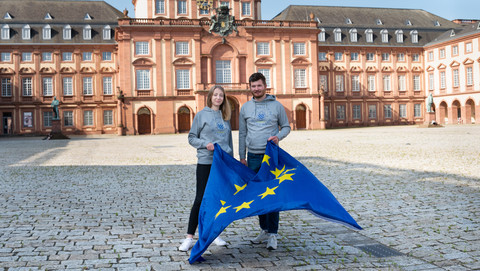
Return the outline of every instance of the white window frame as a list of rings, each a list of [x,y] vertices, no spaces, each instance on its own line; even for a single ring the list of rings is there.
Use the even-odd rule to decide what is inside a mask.
[[[175,49],[176,55],[188,55],[190,54],[189,49],[189,42],[187,41],[177,41],[175,44]]]
[[[391,76],[389,75],[383,75],[383,85],[384,91],[389,91],[393,90],[391,88]]]
[[[352,92],[359,92],[360,90],[360,76],[358,75],[351,75]]]
[[[360,120],[361,118],[362,113],[361,110],[361,105],[357,104],[354,104],[352,107],[352,118],[355,120]]]
[[[445,71],[440,71],[440,87],[441,89],[445,89],[446,87],[446,75]]]
[[[294,42],[293,45],[293,54],[296,55],[306,55],[306,44],[303,42]]]
[[[460,83],[459,82],[459,69],[453,69],[452,71],[453,83],[453,87],[455,88],[459,87]]]
[[[112,52],[102,52],[102,61],[112,61]]]
[[[66,25],[65,27],[64,25],[63,32],[63,39],[66,40],[71,40],[72,38],[71,32],[72,34],[72,29],[70,25]]]
[[[266,86],[267,88],[271,88],[271,82],[270,69],[258,69],[258,72],[263,74],[266,80]]]
[[[22,27],[22,39],[25,40],[30,40],[31,38],[31,29],[30,25],[27,24]]]
[[[138,41],[136,42],[135,43],[135,55],[148,55],[150,54],[149,43],[148,41]]]
[[[102,32],[103,32],[103,40],[111,40],[112,38],[112,31],[111,31],[112,29],[110,25],[105,25]]]
[[[336,75],[335,76],[335,91],[338,92],[343,92],[345,91],[344,82],[344,75],[342,74],[338,74]]]
[[[82,55],[82,61],[91,61],[93,60],[93,56],[92,52],[83,52]]]
[[[398,75],[398,90],[401,91],[406,91],[406,75]]]
[[[418,118],[422,116],[421,111],[421,104],[414,104],[414,117]]]
[[[11,60],[11,53],[9,52],[4,52],[0,53],[0,61],[3,62],[10,62]]]
[[[439,48],[439,58],[441,58],[441,59],[446,57],[445,50],[445,48],[441,48],[440,50]]]
[[[42,80],[42,90],[43,96],[53,96],[53,78],[51,77],[43,77]]]
[[[325,42],[326,40],[325,30],[324,28],[320,28],[320,32],[321,31],[318,35],[318,40],[321,42]]]
[[[412,30],[411,32],[410,30],[411,42],[416,44],[417,42],[418,44],[418,31],[416,30]]]
[[[83,77],[82,82],[83,95],[86,96],[92,96],[93,94],[93,77],[87,76],[85,77]]]
[[[358,61],[359,59],[359,53],[357,52],[351,52],[350,56],[351,55],[350,59],[351,57],[351,61]]]
[[[366,61],[375,61],[375,53],[374,53],[368,52],[370,53],[366,53]]]
[[[434,84],[435,86],[434,81],[435,83],[434,78],[434,73],[430,73],[428,74],[429,80],[429,90],[434,90]]]
[[[156,0],[155,3],[155,10],[156,14],[165,14],[165,0]]]
[[[471,53],[473,49],[472,48],[472,42],[469,42],[465,44],[465,52],[467,53]]]
[[[306,70],[301,68],[299,69],[295,69],[294,72],[294,82],[295,88],[305,88],[307,87]]]
[[[22,96],[26,97],[30,97],[33,96],[33,78],[31,77],[24,77],[21,79],[22,85]]]
[[[452,48],[452,55],[454,56],[458,55],[459,51],[458,50],[458,45],[454,45]]]
[[[86,25],[83,29],[83,39],[86,40],[91,40],[92,38],[92,29],[90,25]]]
[[[151,88],[151,73],[150,69],[140,69],[136,70],[136,89],[139,90],[150,90]]]
[[[373,43],[373,30],[371,29],[367,29],[366,31],[365,29],[366,41],[368,43]]]
[[[405,104],[399,104],[399,117],[402,118],[406,118],[407,116],[407,105]]]
[[[368,118],[371,119],[376,119],[377,117],[377,106],[375,105],[369,105],[368,108]]]
[[[1,33],[1,39],[4,40],[9,40],[10,38],[10,28],[8,24],[4,24],[3,26],[2,24]]]
[[[103,125],[106,126],[110,126],[114,124],[113,117],[113,110],[104,110],[103,113]]]
[[[48,24],[46,25],[42,28],[42,36],[43,40],[50,40],[51,38],[51,26]]]
[[[327,53],[325,52],[319,52],[319,56],[318,54],[319,61],[327,61]]]
[[[42,52],[42,61],[49,62],[53,60],[52,53],[50,52]]]
[[[336,119],[339,120],[345,120],[345,105],[336,105]]]
[[[388,40],[388,30],[386,29],[381,30],[380,32],[382,39],[382,43],[386,43],[390,42]]]
[[[390,61],[390,53],[382,53],[382,61],[386,62]]]
[[[185,15],[188,14],[187,9],[187,1],[185,0],[177,0],[177,14],[181,15]]]
[[[368,82],[368,91],[370,92],[374,92],[376,91],[375,84],[375,75],[369,75],[367,76]]]
[[[413,90],[416,91],[420,91],[421,89],[421,82],[420,75],[413,75]]]
[[[176,71],[176,88],[179,89],[190,89],[190,70],[188,69],[179,69],[177,70]]]
[[[87,110],[83,111],[83,126],[93,126],[94,124],[93,110]]]
[[[5,78],[1,78],[1,91],[2,97],[11,97],[12,95],[12,78],[8,77],[3,77]]]
[[[351,29],[349,30],[350,36],[350,41],[352,42],[356,42],[354,43],[358,42],[358,33],[357,29],[353,28],[355,29]]]
[[[334,55],[334,60],[337,61],[342,61],[343,59],[343,52],[335,52]]]
[[[334,41],[337,42],[341,42],[342,40],[342,33],[340,28],[336,28],[333,30],[334,36]]]
[[[63,95],[66,96],[73,96],[73,77],[63,77],[62,81],[63,87]]]
[[[62,52],[62,61],[73,61],[73,53],[71,52]]]
[[[388,119],[392,118],[392,108],[391,104],[387,104],[385,105],[384,106],[384,117],[385,119],[389,118]]]
[[[466,67],[466,85],[469,86],[473,85],[473,67]]]
[[[400,62],[404,62],[405,60],[405,54],[403,53],[398,53],[397,56],[397,61]]]
[[[270,43],[268,42],[258,42],[257,45],[257,55],[270,55]]]
[[[74,126],[74,122],[73,111],[63,111],[64,122],[64,126],[69,127]]]
[[[413,55],[412,53],[412,62],[419,62],[420,60],[420,55],[418,53],[414,53]]]
[[[242,2],[242,16],[251,16],[251,7],[250,2]]]
[[[403,43],[404,41],[403,34],[403,30],[396,30],[395,33],[397,41],[397,43]]]
[[[218,60],[215,62],[216,78],[216,83],[221,84],[227,84],[232,83],[232,64],[230,60]]]
[[[106,76],[102,78],[103,86],[103,95],[113,95],[113,78],[110,76]]]

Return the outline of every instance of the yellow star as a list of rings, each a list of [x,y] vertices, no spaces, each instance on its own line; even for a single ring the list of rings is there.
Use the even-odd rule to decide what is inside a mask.
[[[239,186],[236,184],[234,184],[237,191],[233,194],[235,195],[239,192],[243,190],[247,185],[248,184],[242,185],[244,186]]]
[[[236,212],[240,211],[240,210],[245,208],[248,209],[250,208],[250,204],[254,201],[253,200],[249,202],[245,202],[240,205],[241,206],[235,207],[233,208],[236,209]]]
[[[279,170],[277,167],[275,170],[276,171],[271,171],[271,173],[275,175],[275,178],[278,178],[282,173],[285,169],[285,164],[283,168],[281,169],[283,170]]]
[[[225,213],[226,213],[226,210],[230,207],[232,206],[228,206],[226,207],[221,207],[217,214],[216,213],[215,220],[220,214]]]
[[[263,193],[258,196],[262,196],[261,200],[262,199],[264,198],[268,195],[275,195],[275,194],[274,190],[279,187],[277,186],[271,189],[267,187],[266,192]]]
[[[269,161],[270,157],[269,156],[265,154],[263,158],[262,164],[264,162],[266,162],[268,166],[270,166]]]
[[[294,174],[294,173],[292,174],[284,174],[276,179],[280,180],[279,181],[279,183],[280,185],[283,181],[288,180],[292,180],[292,181],[294,180],[290,177],[296,174]]]

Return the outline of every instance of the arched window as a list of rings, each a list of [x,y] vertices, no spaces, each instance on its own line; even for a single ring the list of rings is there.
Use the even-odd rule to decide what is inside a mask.
[[[26,24],[27,25],[23,26],[22,31],[22,39],[26,40],[31,39],[31,29],[30,25]]]
[[[4,24],[1,29],[1,38],[2,40],[6,40],[10,39],[10,28],[8,24]]]
[[[51,38],[51,26],[47,24],[47,25],[43,27],[42,32],[42,36],[44,40],[50,40]]]
[[[357,42],[358,40],[358,36],[357,29],[353,28],[355,29],[350,29],[349,34],[350,32],[350,38],[351,42]]]
[[[417,30],[413,30],[410,32],[411,38],[412,43],[418,43],[418,32]]]
[[[325,42],[326,37],[325,33],[325,29],[324,28],[320,28],[320,32],[321,31],[318,35],[318,40],[322,42]]]
[[[371,29],[367,29],[365,32],[366,37],[366,41],[369,43],[372,43],[373,41],[373,30]]]
[[[341,42],[342,40],[341,36],[342,32],[341,34],[341,29],[339,28],[335,28],[333,32],[334,32],[334,36],[335,42]]]
[[[66,40],[70,40],[71,38],[71,30],[72,30],[70,25],[66,25],[63,29],[63,39]]]
[[[110,25],[106,25],[103,29],[103,39],[106,40],[111,40],[111,27]]]
[[[394,33],[396,34],[397,43],[403,43],[403,32],[402,30],[398,30]]]
[[[384,43],[388,43],[388,30],[384,29],[382,30],[381,30],[382,42]]]
[[[83,30],[83,36],[84,40],[91,40],[92,37],[91,32],[91,27],[90,25],[86,25]]]

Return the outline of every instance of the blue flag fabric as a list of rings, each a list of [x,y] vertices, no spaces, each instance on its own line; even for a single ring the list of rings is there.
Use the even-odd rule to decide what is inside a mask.
[[[319,217],[357,229],[362,229],[331,193],[306,167],[275,144],[269,141],[266,150],[260,169],[257,174],[222,150],[219,145],[215,144],[214,157],[209,177],[200,210],[198,227],[199,233],[199,238],[193,248],[189,259],[190,264],[203,260],[201,256],[209,246],[231,222],[247,217],[270,213],[276,211],[303,209],[309,210]]]

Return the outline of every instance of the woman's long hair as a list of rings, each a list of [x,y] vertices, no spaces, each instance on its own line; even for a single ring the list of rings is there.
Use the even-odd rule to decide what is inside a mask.
[[[219,86],[213,86],[209,91],[207,95],[207,106],[211,108],[212,106],[212,97],[215,89],[218,89],[222,91],[224,95],[224,99],[222,103],[219,107],[219,110],[221,110],[223,119],[227,121],[230,120],[231,116],[231,108],[229,103],[227,97],[226,93],[223,87]]]

